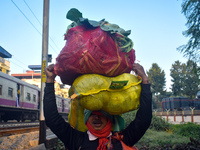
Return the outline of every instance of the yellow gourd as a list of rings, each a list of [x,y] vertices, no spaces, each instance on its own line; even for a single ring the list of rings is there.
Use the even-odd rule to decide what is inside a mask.
[[[87,128],[84,124],[84,110],[85,108],[93,111],[94,110],[103,110],[111,114],[112,115],[119,115],[124,113],[130,111],[137,109],[139,105],[139,101],[141,89],[141,79],[131,74],[125,73],[115,77],[107,77],[97,74],[86,74],[78,77],[74,82],[69,91],[69,96],[70,96],[72,100],[71,107],[68,120],[71,125],[75,128],[81,131],[85,131],[88,129]],[[112,89],[110,85],[114,81],[120,82],[127,81],[128,81],[126,85],[116,89]]]

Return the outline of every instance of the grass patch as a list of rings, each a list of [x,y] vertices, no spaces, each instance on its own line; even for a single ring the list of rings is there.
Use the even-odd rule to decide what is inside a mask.
[[[173,125],[169,123],[165,120],[159,117],[153,115],[150,127],[148,128],[158,131],[167,131],[171,130]]]
[[[152,150],[150,149],[157,150],[165,149],[169,150],[174,149],[172,150],[187,149],[193,149],[200,148],[200,125],[199,125],[192,123],[174,125],[169,123],[165,120],[159,117],[153,115],[151,124],[149,128],[145,134],[142,138],[136,145],[137,148],[141,150]],[[135,117],[136,111],[132,112],[129,112],[122,115],[124,119],[126,124],[125,126],[127,126],[133,121]]]
[[[148,129],[144,136],[141,139],[136,145],[140,150],[142,148],[149,149],[171,148],[169,147],[173,148],[179,145],[187,144],[191,140],[187,137],[186,137],[176,134],[163,131],[156,131],[152,129]]]
[[[200,141],[200,125],[192,123],[188,122],[190,123],[185,124],[181,124],[173,125],[172,129],[174,133],[178,134],[182,136],[188,137],[188,138],[192,137],[194,139],[198,141]]]

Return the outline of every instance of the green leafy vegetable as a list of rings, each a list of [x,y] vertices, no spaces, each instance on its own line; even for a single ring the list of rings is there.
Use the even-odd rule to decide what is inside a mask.
[[[133,47],[133,43],[131,39],[127,38],[129,37],[127,36],[131,34],[131,30],[128,30],[126,31],[118,26],[119,25],[109,23],[108,21],[105,21],[105,19],[103,19],[100,21],[89,20],[88,18],[83,18],[82,14],[78,9],[74,8],[73,8],[69,10],[66,16],[66,18],[72,20],[70,21],[74,21],[68,26],[66,34],[67,34],[68,30],[71,28],[82,25],[86,26],[90,28],[95,28],[100,27],[101,29],[102,30],[108,32],[114,36],[114,38],[116,41],[120,51],[125,52],[127,53],[131,51]],[[115,32],[116,33],[117,33],[121,36],[116,36]]]
[[[77,24],[79,22],[79,18],[82,18],[82,14],[78,9],[74,8],[73,8],[69,10],[66,16],[66,18],[72,20],[70,21],[75,21]]]

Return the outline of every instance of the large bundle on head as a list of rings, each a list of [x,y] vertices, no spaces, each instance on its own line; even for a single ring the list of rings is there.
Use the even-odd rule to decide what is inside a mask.
[[[102,110],[112,115],[119,115],[129,111],[137,109],[140,103],[139,98],[140,98],[141,86],[140,87],[141,80],[137,77],[131,74],[125,73],[115,77],[106,77],[101,75],[95,74],[89,74],[83,75],[77,78],[74,82],[69,92],[69,96],[72,98],[71,105],[70,113],[68,119],[69,123],[75,128],[82,131],[88,130],[84,123],[84,108],[92,111],[97,110]]]
[[[59,55],[56,60],[56,64],[54,68],[55,73],[60,76],[63,83],[71,85],[75,79],[80,75],[85,74],[100,74],[106,76],[113,77],[119,75],[123,73],[130,73],[133,64],[135,60],[135,52],[132,48],[134,43],[127,37],[130,33],[130,31],[126,31],[122,29],[118,26],[114,24],[110,24],[104,20],[98,21],[100,22],[93,21],[83,18],[81,13],[76,9],[72,9],[67,13],[67,18],[74,21],[68,28],[67,32],[65,35],[66,44]]]

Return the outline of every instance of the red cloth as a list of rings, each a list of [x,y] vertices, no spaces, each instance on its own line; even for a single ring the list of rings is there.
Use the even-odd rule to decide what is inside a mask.
[[[105,116],[99,111],[92,111],[92,115],[93,114],[101,116]]]
[[[97,131],[93,129],[93,128],[87,120],[86,127],[87,125],[88,129],[94,136],[99,137],[99,147],[98,145],[97,150],[107,150],[107,144],[106,144],[108,141],[107,137],[110,133],[111,132],[112,124],[110,120],[109,118],[108,121],[105,127],[101,130]]]
[[[123,135],[120,135],[118,132],[116,133],[113,135],[112,134],[112,139],[116,139],[120,141],[122,145],[123,150],[138,150],[137,147],[134,146],[130,147],[126,145],[123,141]]]
[[[128,53],[120,51],[115,41],[117,36],[123,36],[116,33],[112,35],[108,32],[103,31],[100,27],[94,28],[90,28],[83,26],[77,26],[72,28],[68,30],[67,34],[65,36],[66,44],[56,59],[56,63],[54,68],[54,72],[61,77],[62,82],[65,84],[72,85],[73,81],[80,75],[85,74],[99,74],[112,77],[117,76],[123,73],[130,73],[133,64],[135,60],[135,52],[133,49]]]

